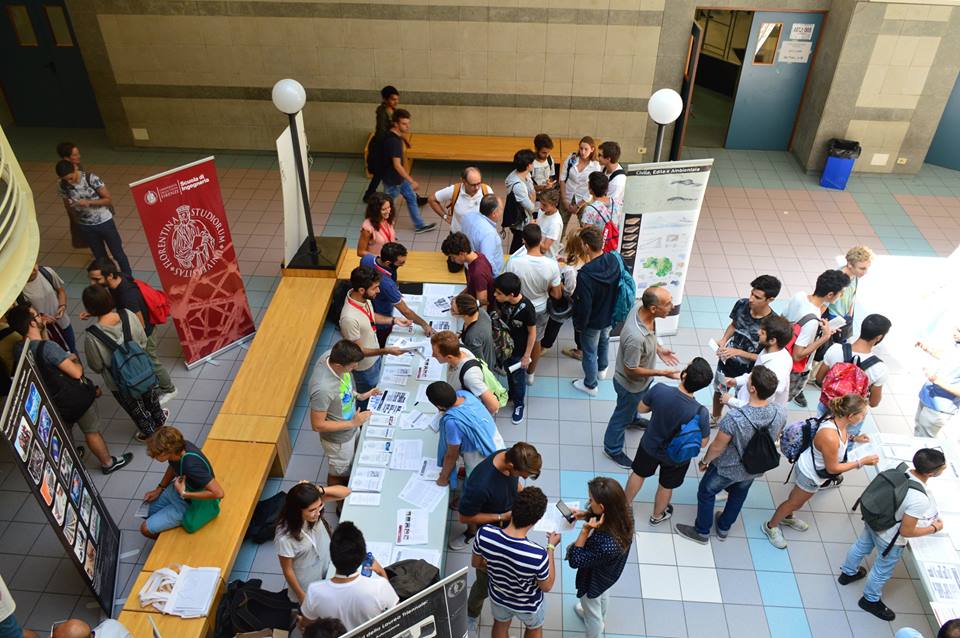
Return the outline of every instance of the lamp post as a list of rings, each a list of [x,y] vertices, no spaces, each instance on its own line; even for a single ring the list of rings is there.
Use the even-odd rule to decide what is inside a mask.
[[[666,126],[674,122],[681,114],[683,107],[682,97],[675,91],[666,87],[652,94],[648,101],[648,113],[658,126],[654,157],[655,163],[660,161]]]
[[[308,247],[311,263],[315,266],[319,264],[319,256],[316,239],[314,233],[305,176],[299,141],[299,135],[296,122],[296,116],[304,107],[306,100],[305,88],[298,81],[291,79],[284,79],[277,82],[272,89],[272,102],[277,109],[288,116],[294,159],[297,171],[306,225]]]

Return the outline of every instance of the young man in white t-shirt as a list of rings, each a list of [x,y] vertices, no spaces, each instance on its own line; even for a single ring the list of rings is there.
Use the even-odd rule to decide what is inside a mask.
[[[447,365],[447,381],[453,388],[458,389],[462,387],[478,398],[492,415],[496,415],[500,407],[498,399],[485,383],[481,366],[471,366],[463,375],[463,381],[461,385],[461,368],[468,361],[476,358],[471,351],[460,346],[459,339],[457,335],[451,331],[440,331],[431,336],[432,355],[438,363]]]
[[[888,376],[888,369],[885,363],[874,353],[874,349],[881,343],[890,330],[891,322],[884,315],[872,314],[863,319],[859,337],[853,344],[837,343],[830,346],[825,352],[822,366],[817,370],[816,379],[818,385],[822,383],[832,367],[845,361],[845,349],[849,349],[852,362],[857,363],[864,371],[869,381],[868,393],[866,397],[871,408],[877,407],[881,401],[883,388]],[[859,441],[862,422],[848,426],[847,431],[850,442]],[[817,415],[822,416],[827,410],[823,393],[817,407]],[[869,440],[865,437],[862,441]]]
[[[364,575],[361,568],[366,558],[367,550],[363,534],[352,522],[342,521],[332,535],[330,545],[331,561],[337,570],[334,578],[313,582],[308,586],[306,598],[301,607],[301,629],[322,617],[339,617],[348,631],[352,630],[398,604],[399,598],[387,579],[384,570],[375,559],[369,575]]]
[[[536,367],[542,350],[540,345],[549,317],[547,310],[547,301],[549,297],[561,299],[563,291],[558,262],[543,255],[541,250],[542,232],[538,224],[530,224],[522,230],[524,247],[512,255],[506,264],[505,271],[516,274],[520,280],[522,294],[533,306],[536,316],[536,340],[531,356],[531,362],[527,369],[527,385],[533,385]]]
[[[492,188],[483,182],[480,170],[470,165],[461,172],[461,184],[453,184],[435,192],[428,197],[428,204],[443,220],[450,222],[450,232],[461,232],[461,223],[464,216],[471,214],[478,213],[481,199],[486,195],[492,194]]]
[[[542,233],[541,250],[546,257],[555,260],[559,257],[564,226],[562,217],[559,211],[560,194],[556,189],[542,191],[539,197],[541,208],[540,214],[535,222],[539,225]]]
[[[860,536],[849,550],[838,579],[841,586],[866,578],[863,595],[858,602],[860,608],[887,622],[895,620],[896,614],[884,604],[880,597],[883,587],[890,578],[909,539],[936,534],[943,530],[944,524],[939,517],[936,503],[926,492],[925,487],[929,479],[941,475],[946,467],[946,459],[939,449],[925,448],[917,451],[913,458],[913,469],[907,471],[910,487],[894,515],[894,519],[901,522],[888,529],[878,532],[865,524]],[[877,553],[869,573],[861,564],[876,548]]]
[[[598,161],[609,180],[609,184],[607,194],[618,210],[622,210],[626,179],[626,173],[619,163],[621,152],[620,145],[614,141],[606,141],[599,145]]]
[[[758,355],[755,364],[764,366],[776,375],[778,382],[776,390],[769,400],[771,404],[780,405],[786,408],[788,401],[788,393],[793,360],[789,352],[784,349],[792,337],[792,324],[780,315],[770,314],[761,320],[758,334],[759,342],[763,349]],[[749,403],[749,387],[750,373],[748,372],[735,378],[726,379],[727,387],[736,388],[735,397],[723,393],[720,398],[721,402],[731,407],[741,407]]]
[[[849,276],[839,270],[827,270],[818,277],[813,294],[808,295],[802,292],[796,293],[790,300],[782,315],[788,320],[801,326],[792,350],[792,357],[795,362],[804,362],[804,371],[791,373],[790,396],[800,407],[807,407],[807,402],[802,393],[813,364],[813,355],[819,347],[830,340],[835,331],[822,316],[826,306],[835,300],[842,292],[849,282]]]
[[[531,176],[536,192],[539,193],[556,187],[555,170],[555,164],[551,154],[554,144],[549,135],[542,133],[535,136],[533,140],[534,146],[535,158],[532,165]]]

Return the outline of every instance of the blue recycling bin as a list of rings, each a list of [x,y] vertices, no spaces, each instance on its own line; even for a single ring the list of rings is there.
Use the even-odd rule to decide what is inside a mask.
[[[851,174],[856,160],[860,155],[861,148],[858,142],[848,140],[832,139],[828,148],[828,154],[820,181],[821,187],[839,190],[844,190]]]

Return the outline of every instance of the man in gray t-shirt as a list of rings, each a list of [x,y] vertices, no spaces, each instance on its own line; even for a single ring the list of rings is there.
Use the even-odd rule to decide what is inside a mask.
[[[673,351],[658,344],[655,332],[655,319],[667,317],[673,309],[671,292],[664,287],[652,287],[645,290],[636,309],[628,315],[620,334],[620,344],[616,360],[613,383],[617,396],[617,403],[608,423],[604,438],[604,454],[623,468],[631,468],[633,460],[624,453],[624,430],[635,420],[637,407],[656,376],[679,379],[679,370],[654,369],[657,357],[669,366],[677,366],[679,362]]]
[[[779,382],[776,374],[761,364],[755,366],[750,374],[748,385],[749,401],[746,405],[730,409],[719,421],[717,435],[707,450],[699,466],[702,476],[698,489],[698,507],[695,525],[677,524],[677,533],[702,544],[707,544],[710,531],[715,523],[717,535],[723,540],[739,515],[754,479],[763,475],[749,473],[744,466],[742,458],[747,446],[755,434],[765,428],[772,443],[776,442],[786,422],[786,412],[784,406],[767,401],[775,394]],[[722,512],[714,514],[716,495],[725,490],[729,496]]]
[[[318,432],[328,460],[328,485],[347,485],[359,427],[369,419],[371,412],[357,410],[356,403],[381,392],[376,388],[364,393],[355,393],[352,374],[358,363],[363,360],[363,352],[357,344],[348,340],[341,340],[333,346],[331,350],[323,354],[315,366],[310,382],[310,417],[312,430]]]

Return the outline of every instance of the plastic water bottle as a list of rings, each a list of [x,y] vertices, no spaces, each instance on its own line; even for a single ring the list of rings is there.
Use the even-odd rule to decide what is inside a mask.
[[[374,562],[374,555],[370,552],[368,552],[365,559],[362,564],[361,572],[362,576],[369,577],[372,575],[372,566]]]

